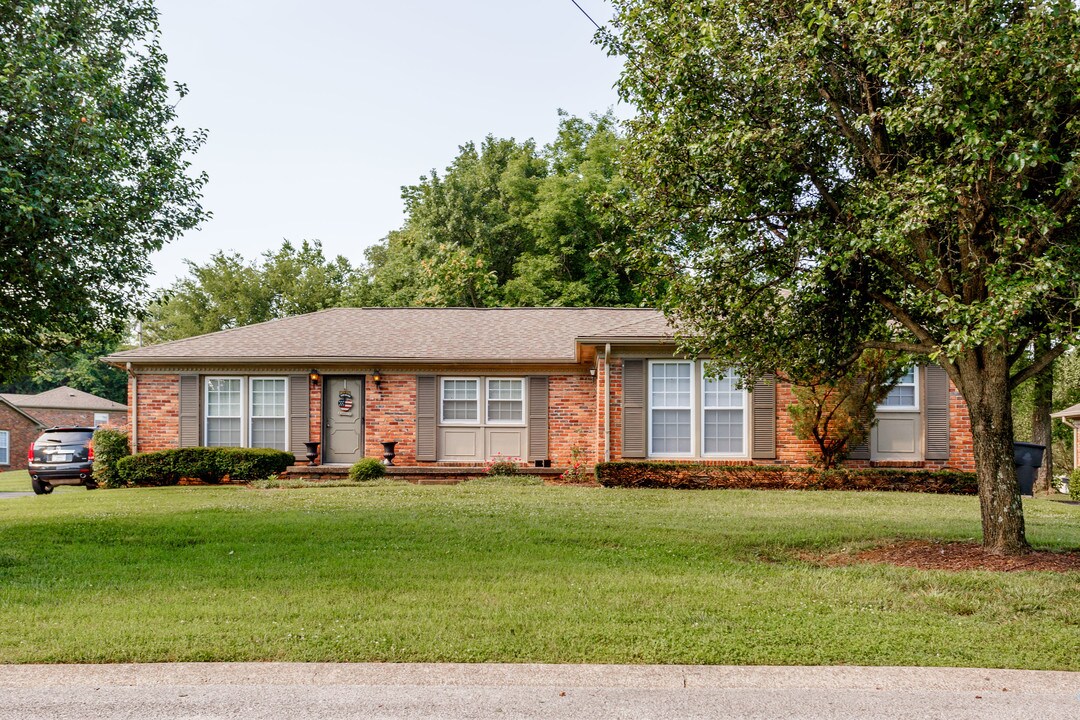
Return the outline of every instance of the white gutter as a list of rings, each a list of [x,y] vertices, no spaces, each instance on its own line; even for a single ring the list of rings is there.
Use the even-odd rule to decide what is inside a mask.
[[[127,372],[131,378],[130,416],[131,420],[130,441],[132,454],[138,454],[138,393],[138,386],[137,375],[133,372],[131,363],[127,361],[126,366]]]
[[[604,405],[605,409],[604,428],[604,461],[609,463],[611,459],[610,446],[610,363],[609,359],[611,350],[611,343],[605,344],[604,361]]]

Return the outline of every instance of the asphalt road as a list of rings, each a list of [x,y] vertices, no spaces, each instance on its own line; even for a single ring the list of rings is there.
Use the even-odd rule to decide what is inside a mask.
[[[1080,718],[1080,673],[938,668],[636,666],[543,665],[223,663],[131,665],[0,666],[0,720],[55,719],[276,719],[299,720],[456,718],[574,720],[716,718],[856,720],[921,718],[1051,720]]]

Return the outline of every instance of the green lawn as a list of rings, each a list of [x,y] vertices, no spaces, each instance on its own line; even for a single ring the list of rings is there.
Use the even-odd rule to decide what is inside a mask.
[[[468,484],[446,487],[384,485],[286,490],[212,487],[77,492],[0,500],[0,662],[263,660],[938,665],[1080,670],[1080,574],[931,572],[880,566],[820,568],[796,559],[797,551],[861,548],[891,538],[973,539],[979,531],[976,498],[884,493],[617,490],[593,488]],[[1080,506],[1037,500],[1025,502],[1030,539],[1043,548],[1080,548]]]
[[[31,492],[32,490],[30,479],[28,472],[24,470],[0,472],[0,492]],[[65,492],[76,491],[86,492],[85,487],[59,486],[54,489],[54,492]]]

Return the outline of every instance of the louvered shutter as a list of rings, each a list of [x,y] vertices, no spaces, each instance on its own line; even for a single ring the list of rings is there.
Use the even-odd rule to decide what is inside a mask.
[[[417,376],[416,406],[416,460],[421,461],[437,461],[437,431],[436,424],[437,388],[435,376]]]
[[[767,374],[758,379],[751,394],[752,450],[751,455],[752,459],[772,460],[776,458],[776,398],[775,375]]]
[[[530,376],[528,380],[528,455],[527,460],[531,462],[547,460],[549,456],[548,441],[548,376]]]
[[[937,364],[923,367],[925,394],[924,410],[926,443],[925,458],[929,460],[947,460],[950,456],[949,440],[950,430],[949,399],[949,382],[947,372]]]
[[[181,374],[180,379],[179,406],[179,447],[195,447],[199,445],[200,427],[200,387],[199,376],[195,374]]]
[[[862,423],[866,431],[865,439],[857,445],[851,447],[846,458],[854,460],[871,460],[871,444],[872,422],[870,412],[865,412],[861,418]]]
[[[289,428],[290,450],[298,459],[306,457],[307,452],[305,444],[309,439],[310,430],[309,413],[309,391],[308,386],[309,380],[307,375],[289,375],[288,380],[289,406]]]
[[[645,417],[645,383],[644,372],[645,362],[641,360],[623,360],[622,392],[622,458],[645,458],[647,441]]]

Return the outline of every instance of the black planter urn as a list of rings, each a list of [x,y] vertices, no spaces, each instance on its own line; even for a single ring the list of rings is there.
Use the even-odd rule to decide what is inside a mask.
[[[319,464],[317,460],[319,452],[320,441],[309,441],[304,443],[307,449],[307,453],[306,456],[309,462],[309,466],[315,466]]]
[[[395,448],[398,441],[385,441],[381,443],[384,449],[383,458],[384,456],[384,464],[388,466],[394,466],[393,460],[396,455]]]

